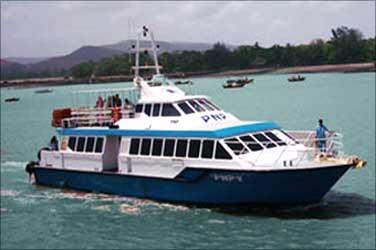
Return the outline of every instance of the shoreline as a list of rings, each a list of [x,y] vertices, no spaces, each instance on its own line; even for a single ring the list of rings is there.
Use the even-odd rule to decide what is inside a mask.
[[[214,77],[226,77],[247,75],[272,73],[279,74],[327,73],[347,73],[370,72],[376,72],[376,62],[371,62],[367,63],[360,63],[344,64],[326,65],[300,66],[277,68],[270,67],[266,68],[257,68],[237,70],[215,71],[185,72],[167,73],[166,76],[170,78],[191,78]],[[25,88],[44,87],[61,86],[81,84],[99,84],[119,82],[128,82],[133,80],[133,75],[121,75],[117,76],[109,76],[97,77],[93,79],[74,79],[65,77],[41,78],[25,79],[3,80],[0,81],[0,88],[8,87],[13,88]]]

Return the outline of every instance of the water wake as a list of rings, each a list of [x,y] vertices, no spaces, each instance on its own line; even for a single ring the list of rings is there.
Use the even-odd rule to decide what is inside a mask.
[[[0,190],[0,196],[3,197],[13,197],[18,196],[19,193],[15,191],[11,190]]]
[[[25,166],[28,162],[18,161],[5,161],[0,163],[1,167],[11,167],[24,168]]]
[[[355,216],[376,214],[376,201],[355,193],[346,193],[334,191],[330,191],[320,203],[308,205],[282,206],[258,205],[257,204],[238,207],[213,208],[213,211],[240,216],[274,217],[282,219],[329,219],[346,218]]]

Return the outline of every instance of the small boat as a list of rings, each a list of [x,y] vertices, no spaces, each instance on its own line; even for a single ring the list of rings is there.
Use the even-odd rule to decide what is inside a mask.
[[[46,89],[36,90],[34,93],[40,94],[45,93],[49,93],[53,92],[53,89],[49,88],[50,89]]]
[[[41,148],[38,154],[38,161],[32,161],[27,164],[25,169],[29,176],[35,176],[35,184],[148,199],[166,202],[215,205],[266,204],[303,204],[319,202],[323,197],[349,169],[362,167],[367,163],[354,156],[346,156],[343,152],[342,135],[331,130],[326,139],[324,148],[318,148],[315,131],[287,131],[272,121],[246,121],[221,108],[204,95],[191,95],[187,94],[161,73],[152,32],[144,26],[138,35],[136,59],[142,51],[139,46],[142,34],[149,34],[153,53],[155,73],[151,81],[164,83],[160,86],[151,87],[140,74],[140,70],[145,68],[136,60],[133,88],[87,90],[86,95],[113,95],[114,91],[121,94],[123,100],[126,94],[129,100],[126,106],[93,108],[92,102],[86,106],[58,108],[54,110],[52,123],[59,137],[60,145],[53,136],[48,148]],[[243,87],[245,83],[228,83],[232,87]],[[81,91],[78,96],[86,100],[85,92]]]
[[[232,79],[228,80],[225,82],[230,84],[233,83],[244,84],[242,83],[246,84],[253,83],[253,79],[248,79],[247,77],[243,79],[236,79],[238,80]]]
[[[5,99],[5,102],[16,102],[20,100],[20,98],[16,97],[13,97]]]
[[[293,76],[289,78],[288,79],[289,82],[295,82],[304,81],[305,79],[306,78],[299,75],[297,76]]]
[[[187,84],[192,85],[193,85],[193,82],[191,80],[188,80],[184,81],[175,81],[174,84],[177,85],[189,85]]]
[[[247,84],[245,83],[229,82],[225,82],[227,83],[223,84],[223,88],[240,88],[245,86]]]

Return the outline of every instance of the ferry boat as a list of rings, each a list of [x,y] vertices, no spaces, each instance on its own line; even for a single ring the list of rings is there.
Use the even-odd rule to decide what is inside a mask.
[[[96,108],[84,107],[80,106],[54,110],[52,123],[56,130],[61,144],[50,149],[46,148],[39,151],[39,160],[26,165],[26,171],[34,177],[36,184],[49,186],[148,199],[166,202],[192,204],[219,205],[260,203],[267,204],[295,204],[319,202],[340,178],[352,167],[365,165],[360,159],[346,157],[342,151],[341,137],[339,133],[331,132],[327,139],[325,152],[320,152],[315,145],[315,131],[285,131],[274,121],[243,121],[212,102],[209,97],[201,95],[188,95],[176,86],[160,72],[161,67],[158,62],[157,53],[158,47],[155,43],[152,31],[143,26],[135,46],[134,87],[121,89],[81,91],[77,93],[79,98],[88,93],[99,95]],[[153,51],[154,65],[146,66],[140,63],[140,52],[147,49]],[[140,71],[147,69],[156,70],[151,80],[141,77]],[[151,48],[140,48],[140,40],[144,36],[151,39]],[[122,100],[126,97],[123,105],[115,104]],[[114,93],[119,93],[120,98],[114,98]],[[156,82],[163,84],[152,85]]]

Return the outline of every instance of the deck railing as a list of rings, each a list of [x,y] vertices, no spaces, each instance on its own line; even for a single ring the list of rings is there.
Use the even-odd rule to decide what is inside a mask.
[[[267,150],[260,150],[257,156],[253,159],[252,164],[255,165],[262,165],[266,160],[268,165],[277,166],[281,165],[284,166],[299,166],[304,161],[312,161],[318,158],[320,155],[333,158],[344,156],[343,145],[342,140],[344,135],[333,131],[329,132],[325,140],[325,146],[320,151],[319,142],[320,140],[316,138],[316,131],[286,131],[292,140],[281,147],[281,151],[276,156],[276,151]],[[305,146],[299,149],[299,145]],[[271,157],[273,160],[268,161]]]
[[[122,108],[118,107],[112,108],[94,108],[83,107],[79,108],[75,108],[71,109],[71,117],[63,119],[61,126],[65,128],[73,127],[86,126],[108,126],[112,125],[120,119],[123,118],[128,118],[130,119],[135,117],[136,115],[135,111],[133,107],[127,108]]]
[[[297,154],[296,158],[290,161],[282,161],[283,166],[291,166],[292,164],[295,166],[299,166],[302,161],[307,160],[311,161],[315,159],[320,155],[323,155],[333,157],[340,157],[344,155],[342,139],[343,139],[343,135],[334,131],[330,131],[327,136],[324,140],[316,139],[316,131],[286,131],[289,135],[295,139],[295,143],[287,145],[284,149],[279,158],[275,161],[274,166],[281,163],[280,161],[281,157],[283,159],[284,154],[287,154],[293,150],[298,153]],[[296,143],[302,144],[306,147],[300,151],[296,149]],[[320,140],[323,144],[320,149]]]

